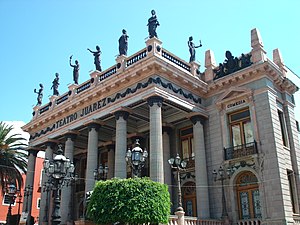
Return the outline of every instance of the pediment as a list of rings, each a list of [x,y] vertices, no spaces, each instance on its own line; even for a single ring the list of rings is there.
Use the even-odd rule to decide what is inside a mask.
[[[215,103],[218,108],[223,109],[225,105],[231,102],[234,102],[239,100],[249,102],[252,98],[252,89],[240,87],[231,87],[220,96],[216,99]]]

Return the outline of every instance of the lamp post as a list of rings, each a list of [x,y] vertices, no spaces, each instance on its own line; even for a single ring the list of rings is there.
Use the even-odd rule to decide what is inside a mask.
[[[139,140],[140,139],[136,139],[135,147],[132,150],[128,149],[128,150],[125,157],[126,161],[131,167],[132,169],[132,173],[133,177],[141,177],[141,171],[142,169],[145,165],[146,160],[148,156],[148,153],[145,148],[143,152],[142,148],[140,147]]]
[[[24,192],[24,197],[26,197],[26,201],[25,210],[26,214],[28,211],[28,204],[29,196],[30,196],[32,195],[33,187],[29,185],[25,187]]]
[[[222,214],[221,218],[223,219],[225,225],[230,224],[229,221],[227,209],[226,204],[225,194],[224,185],[224,180],[231,177],[230,176],[231,172],[230,169],[226,169],[226,175],[224,169],[221,165],[219,169],[217,170],[219,171],[213,170],[214,181],[216,182],[217,180],[221,181],[222,193]]]
[[[182,201],[181,185],[180,178],[180,172],[185,170],[186,166],[187,166],[187,162],[181,159],[179,155],[178,153],[175,158],[170,158],[168,161],[168,162],[172,169],[176,170],[175,180],[176,178],[178,185],[178,209],[177,207],[176,211],[180,211],[183,212]]]
[[[100,164],[98,170],[97,167],[94,171],[94,179],[98,181],[99,180],[106,180],[107,178],[108,171],[108,167],[109,166],[105,165]]]
[[[18,216],[20,220],[20,204],[24,202],[21,201],[23,196],[22,195],[20,190],[19,189],[17,197],[18,199],[17,204],[18,202]]]
[[[52,159],[54,160],[45,159],[44,164],[44,170],[47,175],[50,179],[48,180],[51,182],[52,186],[51,185],[53,192],[54,190],[54,206],[52,214],[52,225],[56,225],[60,224],[61,220],[60,211],[60,190],[62,186],[68,183],[73,179],[74,175],[73,176],[75,168],[73,163],[67,158],[63,155],[62,145],[58,145],[57,155]]]
[[[43,220],[43,222],[48,223],[48,213],[49,197],[49,192],[51,191],[52,187],[52,185],[50,181],[46,181],[43,185],[42,188],[43,186],[43,192],[46,192],[46,198],[45,213]]]
[[[6,189],[6,194],[8,195],[9,199],[9,206],[7,214],[6,223],[9,225],[11,224],[11,214],[12,216],[11,212],[12,208],[11,205],[14,203],[16,196],[15,196],[17,191],[16,188],[17,187],[13,184],[9,184]]]

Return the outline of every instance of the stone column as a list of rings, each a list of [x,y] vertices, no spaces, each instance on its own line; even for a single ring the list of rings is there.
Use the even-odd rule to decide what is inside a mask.
[[[126,165],[125,156],[127,149],[127,119],[129,115],[129,113],[125,111],[117,111],[116,113],[115,111],[116,125],[116,135],[115,156],[115,172],[114,176],[120,178],[126,178],[127,176]]]
[[[72,193],[72,184],[71,184],[67,186],[66,185],[62,187],[61,194],[61,224],[63,225],[67,224],[67,220],[71,222],[72,218],[72,198],[73,200]],[[74,152],[74,141],[76,137],[76,134],[68,133],[70,134],[66,134],[65,151],[64,155],[65,155],[66,158],[70,159],[71,162],[73,162]]]
[[[150,144],[150,179],[157,182],[164,183],[164,169],[163,154],[162,131],[162,117],[161,110],[163,99],[163,98],[158,96],[154,96],[147,99],[150,109]]]
[[[172,199],[172,176],[171,167],[168,162],[168,159],[170,159],[170,136],[171,128],[169,127],[163,127],[163,155],[164,173],[164,183],[168,185],[168,187],[170,195],[170,199]]]
[[[50,224],[49,217],[49,212],[50,204],[49,206],[50,198],[47,197],[48,192],[41,192],[41,199],[39,217],[39,225],[44,224]],[[54,143],[52,142],[47,142],[46,144],[45,159],[52,160],[53,158],[53,153]],[[43,170],[42,177],[42,186],[50,180]]]
[[[115,145],[109,145],[107,146],[108,150],[108,171],[107,178],[110,179],[114,177],[115,160]]]
[[[94,175],[94,171],[98,166],[98,133],[100,126],[100,125],[96,123],[92,123],[87,127],[89,128],[88,141],[87,161],[86,176],[85,189],[85,193],[86,193],[93,190],[95,183]]]
[[[204,132],[203,127],[204,119],[201,115],[197,115],[190,118],[193,124],[194,149],[195,157],[195,164],[196,186],[197,208],[197,212],[198,218],[203,219],[210,218],[209,201],[208,183],[207,170],[206,156],[204,140]]]
[[[36,167],[36,158],[38,151],[39,150],[33,149],[28,149],[28,155],[27,171],[25,184],[25,188],[28,187],[34,188],[35,165]],[[32,205],[33,193],[34,193],[33,190],[29,196],[24,198],[22,212],[25,212],[28,213],[28,217],[32,216],[31,215]],[[27,212],[26,211],[27,209]]]

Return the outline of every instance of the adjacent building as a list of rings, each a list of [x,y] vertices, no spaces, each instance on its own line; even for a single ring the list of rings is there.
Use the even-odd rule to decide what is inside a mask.
[[[29,198],[32,203],[31,206],[31,216],[33,217],[33,221],[37,224],[39,219],[39,214],[41,198],[41,193],[42,189],[41,184],[41,177],[43,165],[44,158],[36,157],[35,174],[36,178],[32,186],[28,186],[24,185],[20,190],[17,190],[14,201],[12,203],[10,197],[5,192],[0,198],[1,202],[0,209],[0,224],[6,224],[8,209],[11,202],[12,211],[11,212],[13,216],[20,215],[21,218],[22,211],[25,215],[29,211],[28,200]],[[24,182],[26,179],[26,174],[22,175]]]
[[[62,224],[77,221],[84,217],[85,193],[92,190],[95,184],[93,171],[101,165],[109,167],[107,179],[115,177],[126,178],[130,176],[130,170],[125,161],[126,151],[139,139],[142,148],[147,148],[150,155],[142,174],[158,182],[166,183],[169,187],[173,204],[172,214],[177,207],[177,188],[173,173],[167,160],[178,153],[187,163],[187,169],[181,172],[181,183],[184,213],[191,220],[213,224],[262,224],[279,225],[300,223],[300,177],[299,173],[300,167],[299,131],[296,124],[294,108],[296,101],[293,94],[299,89],[287,76],[287,71],[278,48],[274,50],[272,59],[267,57],[258,29],[252,29],[250,48],[241,49],[241,56],[232,56],[231,51],[226,51],[223,63],[217,63],[211,50],[205,52],[205,69],[202,74],[196,62],[188,63],[165,49],[160,40],[154,37],[146,41],[146,47],[131,56],[120,55],[116,60],[116,64],[102,72],[94,71],[90,74],[90,79],[80,85],[72,84],[61,96],[52,96],[47,104],[34,107],[33,119],[22,128],[30,133],[29,164],[34,172],[35,151],[45,151],[45,157],[51,160],[56,152],[58,144],[63,144],[64,154],[75,163],[75,172],[79,177],[73,185],[63,187],[61,194],[61,206]],[[44,192],[41,199],[40,224],[51,224],[51,213],[49,200]],[[27,176],[26,183],[34,183],[37,176]],[[44,174],[42,184],[48,179]]]

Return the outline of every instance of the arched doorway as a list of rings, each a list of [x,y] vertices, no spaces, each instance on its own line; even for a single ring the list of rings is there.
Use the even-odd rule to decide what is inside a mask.
[[[185,213],[186,216],[190,216],[195,217],[197,216],[196,199],[196,187],[194,182],[187,182],[182,186],[183,202],[183,206]]]
[[[248,171],[244,172],[238,176],[236,181],[237,191],[238,206],[240,219],[244,220],[246,219],[261,218],[261,209],[260,198],[258,182],[257,178],[252,172]]]

